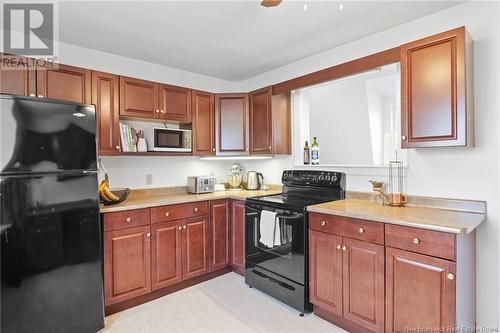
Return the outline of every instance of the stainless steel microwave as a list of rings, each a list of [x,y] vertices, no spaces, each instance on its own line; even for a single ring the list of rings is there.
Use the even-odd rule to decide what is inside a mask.
[[[148,151],[171,152],[192,152],[192,130],[178,129],[162,127],[153,127],[144,130],[144,136],[146,140],[148,148]]]

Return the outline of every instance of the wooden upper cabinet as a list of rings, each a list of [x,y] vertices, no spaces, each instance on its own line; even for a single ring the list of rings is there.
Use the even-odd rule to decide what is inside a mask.
[[[101,72],[92,71],[92,102],[96,107],[97,134],[98,142],[98,150],[100,155],[113,155],[120,151],[119,113],[119,77],[115,75]]]
[[[245,155],[249,154],[248,137],[248,94],[217,94],[215,97],[215,117],[216,139],[216,155]]]
[[[60,64],[53,68],[49,67],[37,66],[36,73],[36,95],[39,97],[43,97],[57,99],[79,103],[91,104],[91,70]]]
[[[402,332],[423,327],[430,331],[443,332],[447,331],[448,327],[455,327],[456,271],[456,266],[454,262],[387,247],[386,252],[386,332]]]
[[[231,205],[231,265],[236,272],[241,274],[245,273],[245,200],[232,200]]]
[[[150,226],[137,227],[106,232],[104,234],[104,263],[105,305],[108,305],[120,302],[151,292],[150,255]]]
[[[183,242],[182,251],[183,255],[182,274],[184,280],[192,278],[209,272],[209,240],[208,221],[206,216],[192,218],[187,220],[183,220]]]
[[[0,53],[0,93],[27,96],[36,94],[36,72],[33,68],[33,59],[14,55]]]
[[[163,84],[158,84],[158,90],[159,98],[158,107],[160,110],[160,117],[166,120],[185,122],[191,122],[191,89]]]
[[[272,96],[272,141],[273,139],[272,147],[272,153],[276,155],[290,155],[292,152],[292,134],[291,93],[289,92],[278,94]]]
[[[410,148],[446,146],[464,146],[473,144],[472,63],[472,42],[465,28],[456,29],[415,41],[401,46],[401,90],[402,148]]]
[[[384,333],[384,325],[385,291],[384,293],[385,279],[384,246],[343,237],[343,244],[346,250],[343,253],[343,315],[346,319],[374,332]]]
[[[152,254],[152,290],[159,289],[182,281],[182,231],[181,220],[178,221],[164,222],[151,225],[152,237],[152,244],[151,248]]]
[[[250,104],[250,149],[250,154],[271,154],[272,152],[272,91],[271,87],[269,87],[252,92],[249,94]]]
[[[211,93],[193,90],[192,93],[192,100],[191,104],[192,110],[192,118],[193,122],[192,126],[193,130],[193,155],[200,156],[209,156],[215,154],[214,129],[214,94]]]
[[[343,314],[342,289],[343,268],[342,265],[342,250],[338,246],[342,247],[342,237],[327,234],[311,230],[309,230],[309,278],[310,290],[309,292],[310,302],[321,308],[339,316]]]
[[[226,199],[220,200],[211,201],[210,206],[210,240],[211,244],[210,263],[210,271],[213,271],[227,267],[230,265],[230,208],[230,201]]]
[[[120,115],[127,117],[146,118],[155,119],[160,117],[160,112],[158,106],[158,83],[133,78],[125,77],[120,76]]]

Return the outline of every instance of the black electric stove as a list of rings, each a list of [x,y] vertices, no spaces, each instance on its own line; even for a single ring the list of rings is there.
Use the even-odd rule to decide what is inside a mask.
[[[251,286],[256,288],[297,309],[302,313],[310,311],[311,307],[308,301],[308,246],[307,242],[308,236],[307,206],[311,205],[345,198],[345,185],[346,177],[344,173],[314,170],[288,170],[283,172],[282,179],[283,189],[281,194],[250,198],[246,200],[245,211],[245,229],[246,269],[245,282]],[[270,243],[263,233],[269,232],[269,222],[273,231]],[[267,216],[267,226],[261,225],[262,216]]]

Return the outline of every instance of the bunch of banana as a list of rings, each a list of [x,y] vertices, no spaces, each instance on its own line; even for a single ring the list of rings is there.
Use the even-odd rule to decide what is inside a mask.
[[[114,194],[113,194],[109,188],[109,181],[107,173],[105,175],[105,179],[100,182],[99,187],[99,194],[100,198],[103,203],[114,203],[120,200],[120,198]]]

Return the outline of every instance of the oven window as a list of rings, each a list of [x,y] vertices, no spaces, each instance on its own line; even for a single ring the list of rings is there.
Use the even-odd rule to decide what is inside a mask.
[[[182,132],[163,130],[155,130],[155,145],[156,147],[165,148],[181,148],[182,146]]]

